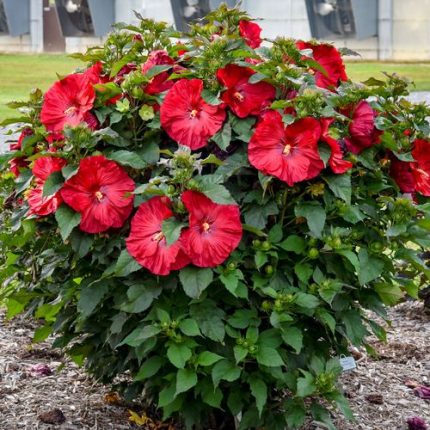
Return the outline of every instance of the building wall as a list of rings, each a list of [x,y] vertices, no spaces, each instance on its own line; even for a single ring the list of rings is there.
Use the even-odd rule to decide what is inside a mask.
[[[430,0],[374,0],[379,2],[379,36],[363,40],[334,40],[336,46],[344,46],[359,52],[364,59],[401,60],[430,60]],[[274,38],[279,35],[301,39],[309,39],[311,35],[306,11],[305,0],[243,0],[243,8],[247,10],[251,16],[262,19],[258,21],[263,29],[263,35],[269,39]],[[136,23],[133,10],[138,11],[142,16],[173,23],[173,17],[170,0],[116,0],[115,11],[117,21]],[[41,19],[41,8],[42,0],[31,0],[31,28],[32,34],[14,38],[7,36],[0,36],[0,51],[11,52],[38,52],[42,51],[43,29]],[[102,38],[66,38],[66,52],[84,51],[88,46],[101,44]]]

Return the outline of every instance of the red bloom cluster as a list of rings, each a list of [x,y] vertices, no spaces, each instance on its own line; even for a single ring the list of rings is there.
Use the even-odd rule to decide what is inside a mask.
[[[314,69],[315,75],[316,85],[320,87],[332,90],[338,86],[341,81],[347,81],[348,79],[342,58],[338,50],[333,45],[327,44],[314,44],[310,42],[299,41],[295,44],[300,50],[311,49],[313,53],[313,59],[321,65],[325,72],[324,73],[317,69]]]
[[[184,252],[179,241],[179,240],[170,245],[167,244],[166,239],[162,231],[162,222],[166,219],[173,217],[174,215],[170,208],[171,202],[167,197],[155,197],[141,204],[131,222],[131,229],[130,234],[126,241],[127,251],[134,257],[138,263],[153,273],[159,275],[167,275],[173,270],[178,270],[185,266],[189,263],[189,259]]]
[[[170,75],[169,71],[163,71],[152,78],[149,83],[145,85],[144,91],[149,95],[158,94],[162,92],[166,91],[172,87],[175,81],[171,80],[168,80]],[[173,65],[175,61],[170,57],[166,51],[162,50],[157,50],[150,53],[146,62],[142,66],[141,70],[144,75],[151,69],[155,66],[164,65]]]
[[[318,142],[321,135],[321,127],[319,121],[313,118],[307,118],[301,119],[284,128],[281,115],[275,111],[270,111],[264,115],[263,119],[257,126],[249,143],[248,154],[250,163],[265,174],[273,175],[291,186],[298,182],[316,177],[325,166],[320,158],[318,150]]]
[[[430,197],[430,142],[422,139],[416,139],[413,144],[412,155],[416,162],[406,162],[398,160],[393,154],[392,157],[390,172],[392,177],[398,185],[401,191],[405,193],[413,193],[417,192],[425,196]]]
[[[20,173],[20,169],[28,167],[29,164],[25,156],[19,156],[21,157],[16,157],[10,160],[9,163],[10,169],[14,176],[18,177]],[[33,134],[33,131],[29,128],[25,128],[21,133],[19,137],[17,142],[10,144],[10,151],[18,151],[22,149],[22,144],[25,138]]]
[[[179,239],[169,246],[162,231],[162,222],[174,215],[170,208],[170,199],[162,197],[155,197],[141,204],[131,224],[131,232],[126,242],[128,251],[141,265],[157,275],[167,275],[173,270],[178,270],[190,263],[200,267],[214,267],[225,261],[233,250],[239,245],[242,235],[239,207],[235,205],[223,205],[215,203],[201,193],[194,191],[187,191],[182,194],[182,200],[189,213],[189,227],[181,232]]]
[[[166,96],[160,110],[160,118],[162,127],[169,135],[175,141],[194,150],[204,147],[209,139],[221,129],[226,116],[224,108],[220,105],[216,106],[208,104],[201,96],[203,88],[203,81],[199,79],[181,79],[173,85]]]
[[[88,115],[93,107],[95,97],[95,93],[91,79],[94,75],[94,71],[88,75],[85,73],[78,73],[72,74],[57,82],[47,91],[45,95],[41,113],[41,121],[48,131],[55,133],[61,133],[66,125],[73,127],[89,119]]]
[[[52,173],[59,171],[67,164],[65,160],[61,158],[49,156],[45,156],[37,159],[34,164],[32,171],[36,179],[35,182],[35,187],[30,190],[27,198],[29,206],[30,206],[29,215],[45,216],[54,213],[61,204],[62,200],[61,195],[59,191],[52,195],[48,196],[43,196],[43,189],[46,181]]]
[[[351,117],[351,121],[349,128],[350,137],[346,138],[345,141],[346,146],[349,151],[355,154],[360,154],[365,149],[379,143],[382,132],[375,128],[375,120],[376,116],[375,112],[367,101],[360,101],[355,107],[343,110],[346,115]]]
[[[88,233],[99,233],[109,229],[122,227],[133,209],[133,193],[135,186],[134,181],[127,175],[126,171],[115,162],[107,159],[103,156],[91,156],[81,160],[77,173],[66,181],[61,191],[61,195],[66,204],[81,214],[80,229]]]
[[[261,81],[255,84],[249,83],[249,78],[256,73],[252,69],[231,64],[223,68],[218,70],[217,74],[218,80],[228,89],[222,93],[221,98],[239,118],[244,118],[250,115],[257,115],[273,101],[276,91],[272,85]]]
[[[247,45],[254,49],[260,47],[262,40],[260,36],[262,28],[257,24],[247,20],[241,20],[239,23],[239,29],[240,35],[244,38]]]

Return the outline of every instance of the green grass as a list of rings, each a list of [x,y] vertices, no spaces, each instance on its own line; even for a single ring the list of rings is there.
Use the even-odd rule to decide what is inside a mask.
[[[405,77],[411,80],[415,83],[415,86],[411,86],[411,91],[430,91],[430,63],[402,63],[380,62],[348,62],[346,65],[348,75],[352,80],[362,82],[372,76],[376,78],[384,78],[383,72],[392,73],[396,73],[400,76]]]
[[[75,59],[72,59],[64,55],[52,55],[44,54],[38,55],[0,54],[0,121],[7,117],[15,116],[15,111],[5,106],[6,103],[15,100],[26,100],[32,88],[48,89],[57,78],[56,74],[63,75],[70,73],[78,66],[85,64]]]
[[[36,87],[46,90],[57,78],[56,74],[63,75],[71,72],[78,66],[84,64],[76,60],[63,55],[50,55],[46,54],[40,55],[0,54],[0,121],[6,117],[14,115],[14,111],[6,107],[5,103],[14,100],[26,99],[31,89]],[[382,71],[395,72],[414,81],[416,85],[415,90],[420,91],[426,90],[430,91],[430,63],[402,63],[368,62],[347,62],[347,71],[350,78],[357,81],[363,81],[372,76],[382,78]]]

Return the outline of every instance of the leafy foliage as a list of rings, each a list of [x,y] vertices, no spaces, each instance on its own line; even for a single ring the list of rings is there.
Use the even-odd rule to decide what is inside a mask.
[[[33,134],[18,150],[2,156],[1,201],[0,301],[6,303],[8,318],[26,310],[46,322],[34,339],[41,340],[53,332],[56,346],[65,349],[75,361],[104,382],[112,383],[118,375],[128,374],[133,379],[118,386],[129,399],[145,393],[146,399],[162,409],[165,417],[176,416],[189,428],[207,428],[220,411],[241,418],[239,428],[298,428],[309,414],[333,428],[327,408],[338,407],[348,416],[350,412],[335,382],[341,371],[337,357],[347,352],[349,344],[364,345],[370,331],[383,339],[385,331],[363,313],[366,308],[385,317],[384,304],[393,305],[406,294],[414,296],[430,275],[422,255],[430,243],[430,207],[425,197],[415,194],[415,202],[403,195],[390,176],[388,150],[400,160],[409,160],[413,138],[428,138],[430,109],[406,102],[407,84],[395,75],[358,85],[346,80],[334,92],[316,86],[314,75],[321,67],[298,50],[293,40],[278,38],[270,46],[252,50],[237,31],[239,21],[248,18],[242,12],[222,7],[208,16],[205,24],[193,25],[184,42],[174,43],[184,36],[163,24],[141,19],[140,26],[119,26],[103,45],[76,56],[91,64],[101,62],[111,82],[95,84],[97,97],[92,111],[101,125],[96,132],[84,124],[64,130],[64,139],[56,148],[67,161],[67,168],[50,176],[43,190],[45,197],[54,193],[74,174],[82,157],[98,152],[120,164],[136,182],[135,207],[154,196],[166,196],[173,200],[178,217],[164,220],[162,230],[168,245],[179,239],[187,213],[178,198],[184,190],[197,190],[219,204],[239,204],[244,230],[241,244],[224,263],[214,268],[188,266],[167,276],[155,276],[140,266],[125,249],[124,239],[130,228],[128,221],[123,227],[91,236],[79,230],[80,216],[63,203],[53,216],[38,217],[28,214],[27,192],[35,184],[30,163],[23,167],[16,179],[8,170],[8,161],[23,156],[29,163],[53,149],[39,117],[44,95],[34,90],[28,102],[15,105],[23,113],[8,122],[19,130],[30,126]],[[146,74],[139,71],[151,51],[165,49],[184,70],[171,73],[170,78],[198,78],[204,81],[203,97],[210,105],[219,105],[220,85],[216,77],[217,70],[231,63],[253,68],[252,83],[267,81],[276,87],[278,93],[272,107],[282,113],[285,124],[293,123],[292,106],[296,117],[334,118],[333,129],[340,141],[348,136],[351,119],[343,113],[348,107],[372,96],[372,108],[377,111],[376,126],[382,133],[381,142],[356,155],[349,153],[346,158],[354,165],[349,172],[337,176],[326,167],[318,177],[290,187],[280,180],[257,171],[248,162],[246,149],[257,122],[255,117],[239,118],[230,112],[222,128],[203,149],[193,153],[170,139],[161,127],[158,109],[165,94],[146,94],[142,88],[156,76],[171,71],[172,66],[155,66]],[[118,80],[121,70],[129,64],[137,66]],[[288,91],[298,92],[294,100],[287,97]],[[320,156],[327,165],[330,153]],[[328,148],[320,142],[320,154]]]

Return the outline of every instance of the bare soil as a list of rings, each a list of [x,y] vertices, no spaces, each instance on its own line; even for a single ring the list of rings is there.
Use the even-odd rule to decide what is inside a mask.
[[[138,428],[154,430],[164,429],[174,430],[174,426],[157,424],[150,420],[146,424],[139,427],[129,421],[129,406],[109,392],[109,388],[98,384],[58,351],[50,349],[49,342],[32,345],[32,334],[36,323],[22,318],[6,321],[0,309],[0,430],[24,429],[29,430],[46,430],[50,429],[69,430],[114,430]],[[390,310],[389,314],[392,324],[388,329],[388,342],[384,344],[374,339],[370,340],[379,357],[372,357],[361,351],[357,355],[358,361],[356,370],[344,373],[341,382],[356,417],[356,422],[347,422],[341,417],[334,417],[339,430],[400,430],[408,428],[406,421],[409,417],[420,416],[430,425],[430,401],[418,397],[413,390],[416,385],[430,386],[430,316],[424,313],[422,304],[417,302],[405,302]],[[314,430],[326,428],[318,423],[310,423],[305,429]],[[58,424],[45,424],[46,419]],[[141,414],[138,407],[130,407]]]

